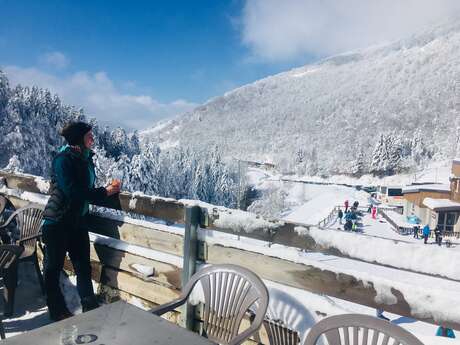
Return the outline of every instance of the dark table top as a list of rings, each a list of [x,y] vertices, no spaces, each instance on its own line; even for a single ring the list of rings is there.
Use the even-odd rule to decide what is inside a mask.
[[[77,344],[106,345],[204,345],[215,344],[207,339],[157,316],[124,302],[121,301],[105,305],[89,312],[24,333],[7,339],[0,342],[6,345],[61,345],[61,335],[63,330],[73,325],[77,326]]]

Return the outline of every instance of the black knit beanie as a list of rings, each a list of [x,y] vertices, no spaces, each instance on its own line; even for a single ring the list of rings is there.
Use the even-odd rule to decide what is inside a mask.
[[[65,138],[69,145],[83,145],[83,138],[85,134],[89,132],[92,128],[92,126],[84,122],[71,122],[66,124],[62,130],[60,134]]]

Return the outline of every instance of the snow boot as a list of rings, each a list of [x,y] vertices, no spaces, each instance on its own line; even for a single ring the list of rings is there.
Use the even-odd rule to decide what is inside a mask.
[[[81,300],[82,307],[82,311],[83,313],[97,308],[101,305],[98,302],[96,297],[94,296],[90,296],[92,297],[86,297]]]
[[[390,321],[390,319],[383,315],[379,315],[378,318],[388,321]]]
[[[74,316],[67,308],[65,306],[58,309],[60,310],[52,310],[48,309],[50,319],[54,321],[60,321],[68,318]]]

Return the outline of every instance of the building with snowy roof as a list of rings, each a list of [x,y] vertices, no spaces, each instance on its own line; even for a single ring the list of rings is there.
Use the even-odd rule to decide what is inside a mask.
[[[438,227],[443,231],[460,233],[460,224],[459,220],[460,212],[460,159],[454,159],[452,165],[452,172],[449,184],[436,184],[414,185],[404,187],[402,191],[404,199],[404,215],[407,217],[415,215],[421,220],[421,224],[428,224],[432,230]]]

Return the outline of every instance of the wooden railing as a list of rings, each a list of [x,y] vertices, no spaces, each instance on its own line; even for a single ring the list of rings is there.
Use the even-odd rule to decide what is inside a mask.
[[[293,262],[286,258],[270,255],[228,244],[217,243],[216,234],[227,234],[232,238],[245,237],[285,246],[287,250],[315,251],[350,258],[346,252],[330,244],[319,244],[308,232],[313,226],[276,220],[267,220],[246,212],[208,205],[131,193],[123,192],[98,206],[161,219],[176,225],[170,226],[115,216],[108,213],[92,213],[89,218],[89,227],[94,234],[91,256],[93,268],[93,278],[101,283],[103,287],[126,299],[135,296],[150,305],[162,304],[178,296],[182,279],[188,279],[198,265],[205,263],[217,264],[230,262],[249,268],[264,279],[311,292],[335,297],[374,308],[382,308],[387,311],[460,330],[460,320],[448,314],[442,319],[435,310],[430,311],[430,305],[421,316],[410,307],[402,291],[389,287],[395,299],[389,303],[376,299],[378,292],[372,280],[357,278],[350,273],[333,271],[313,262],[305,263]],[[47,192],[46,181],[31,175],[16,174],[0,171],[0,177],[3,181],[2,192],[7,194],[18,208],[32,201],[42,203]],[[146,265],[156,268],[153,276],[145,276],[136,269],[136,265]],[[196,233],[199,228],[201,232],[202,239]],[[453,297],[452,306],[458,303]],[[371,264],[379,265],[373,258]],[[169,315],[174,320],[178,315]]]
[[[385,211],[383,208],[378,208],[378,213],[390,224],[394,231],[402,235],[412,235],[414,230],[413,227],[406,227],[398,225]]]
[[[320,227],[321,228],[327,228],[327,225],[329,225],[331,221],[338,218],[338,211],[341,209],[345,210],[344,206],[338,205],[332,209],[332,210],[328,215],[328,216],[321,220],[316,226]],[[367,212],[368,208],[369,207],[359,206],[355,209],[362,212]],[[351,208],[348,209],[351,210]]]
[[[318,222],[317,226],[321,228],[325,228],[333,219],[338,217],[338,211],[340,208],[340,206],[335,206],[332,211],[328,214],[328,216],[323,219],[319,222]]]

